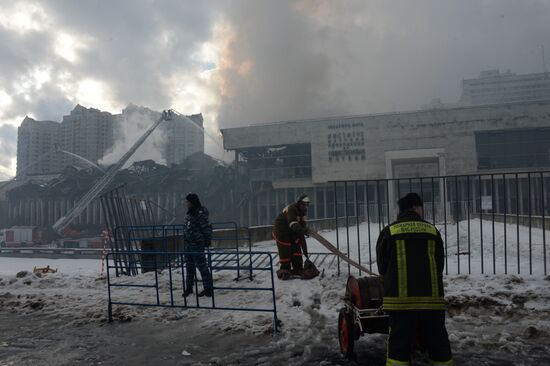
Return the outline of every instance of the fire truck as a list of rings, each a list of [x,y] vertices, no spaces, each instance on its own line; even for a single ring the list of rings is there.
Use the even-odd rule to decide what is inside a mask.
[[[2,236],[0,240],[2,246],[7,247],[20,247],[25,246],[29,247],[43,244],[47,244],[46,231],[42,228],[34,226],[14,226],[14,227],[2,230]]]

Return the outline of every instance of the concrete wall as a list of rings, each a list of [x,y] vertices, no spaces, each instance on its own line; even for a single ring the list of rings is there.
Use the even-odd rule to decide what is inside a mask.
[[[387,114],[329,118],[286,122],[227,129],[222,130],[225,149],[236,150],[249,147],[272,146],[300,143],[310,143],[312,150],[312,183],[320,184],[335,180],[372,179],[387,178],[386,153],[404,150],[431,149],[441,149],[446,171],[448,175],[473,173],[477,172],[477,160],[475,140],[475,132],[515,128],[546,127],[550,125],[550,102],[529,103],[476,107],[430,110]],[[331,157],[345,150],[354,150],[358,153],[337,160]]]

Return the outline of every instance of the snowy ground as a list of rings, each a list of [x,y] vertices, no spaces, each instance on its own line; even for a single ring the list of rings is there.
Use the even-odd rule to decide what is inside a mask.
[[[324,277],[308,281],[276,282],[277,308],[282,325],[280,334],[272,336],[272,316],[267,313],[251,313],[204,310],[184,310],[114,306],[115,323],[106,323],[107,295],[105,279],[100,276],[100,260],[48,260],[0,258],[0,365],[188,365],[192,364],[211,365],[384,365],[385,335],[371,335],[361,338],[356,346],[357,362],[349,362],[340,357],[336,330],[337,312],[342,305],[346,276],[337,276],[332,268],[326,268]],[[536,275],[450,275],[445,277],[448,312],[447,324],[457,365],[550,365],[550,279],[535,271]],[[216,304],[259,307],[269,305],[269,295],[220,292],[216,294]],[[119,289],[113,295],[113,299],[155,302],[155,292],[149,289]],[[39,276],[31,274],[16,278],[17,271],[45,264],[61,268],[58,273]],[[214,278],[217,286],[235,286],[233,273],[217,272]],[[159,275],[161,302],[169,301],[167,271]],[[245,281],[238,284],[255,287],[270,285],[270,279],[267,275],[258,273],[253,282]],[[124,278],[118,281],[149,283],[154,280],[154,274],[149,273],[132,279]],[[181,283],[175,280],[175,302],[181,303]],[[258,247],[273,250],[273,243],[264,243]],[[336,232],[324,232],[332,240]],[[522,262],[529,260],[521,249]],[[455,262],[449,257],[449,265]]]
[[[0,276],[7,276],[12,275],[22,270],[32,271],[35,267],[42,268],[48,265],[52,268],[58,269],[61,273],[77,273],[91,275],[99,274],[101,270],[101,261],[97,259],[58,259],[36,258],[24,258],[0,257]]]
[[[482,261],[484,274],[525,274],[544,275],[544,263],[546,257],[547,265],[547,273],[550,273],[550,227],[544,234],[541,228],[530,228],[526,226],[494,222],[494,236],[492,221],[473,219],[469,221],[463,221],[459,223],[457,237],[457,224],[436,224],[446,244],[448,256],[447,260],[448,274],[462,274],[467,273],[482,274]],[[341,227],[338,231],[338,241],[336,230],[320,232],[322,235],[335,245],[339,242],[340,250],[345,253],[350,253],[351,258],[376,271],[376,243],[381,227],[378,223],[361,223],[358,231],[356,226],[350,226],[348,230]],[[325,248],[315,240],[310,238],[308,242],[309,251],[328,252]],[[272,241],[257,243],[256,248],[275,249]],[[518,269],[518,251],[519,253],[519,272]],[[345,225],[342,221],[338,225]],[[357,239],[359,230],[359,242]],[[493,268],[493,258],[495,263]]]

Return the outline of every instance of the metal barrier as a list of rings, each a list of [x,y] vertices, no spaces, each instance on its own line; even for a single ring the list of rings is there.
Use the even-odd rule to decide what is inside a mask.
[[[251,270],[268,274],[262,280],[256,288],[245,284],[254,284],[253,280],[237,286],[230,286],[225,283],[218,284],[215,278],[213,282],[213,294],[202,302],[198,294],[198,275],[194,279],[194,301],[182,296],[186,285],[187,265],[186,256],[198,256],[205,255],[207,259],[207,264],[211,274],[215,271],[237,271],[238,266],[226,264],[214,266],[212,256],[234,253],[223,249],[221,250],[206,250],[206,252],[188,252],[178,251],[170,252],[160,251],[148,252],[152,257],[153,271],[132,277],[112,277],[111,272],[117,268],[112,264],[115,253],[108,253],[107,259],[108,309],[108,316],[109,322],[113,322],[113,305],[191,309],[205,309],[256,312],[273,312],[273,329],[277,332],[277,313],[275,293],[272,254],[267,252],[253,252],[241,253],[241,258],[244,263],[239,268],[246,268],[245,262],[251,263]],[[253,307],[241,306],[238,301],[241,296],[232,299],[231,294],[237,292],[262,292],[267,294],[270,306],[260,307]],[[252,267],[252,259],[242,258],[247,256],[259,258],[263,264]],[[235,305],[219,305],[224,298],[237,301]],[[136,263],[136,269],[143,269],[143,263]],[[127,252],[119,252],[118,255],[130,255],[135,253]],[[157,260],[160,256],[164,267],[160,267]],[[115,289],[127,289],[123,294],[118,293]],[[131,293],[128,289],[138,289],[137,293]],[[151,293],[146,293],[144,289],[150,289]]]
[[[160,208],[156,204],[149,200],[132,197],[127,196],[124,189],[124,184],[111,190],[103,194],[99,197],[108,233],[107,237],[111,251],[116,253],[129,252],[128,256],[119,254],[116,259],[119,260],[115,269],[117,274],[136,275],[137,273],[132,266],[135,261],[135,251],[139,250],[139,247],[134,247],[132,242],[128,238],[126,230],[116,229],[118,228],[138,226],[152,225],[169,222],[173,220],[172,214]]]
[[[396,200],[409,192],[415,192],[423,196],[425,219],[436,225],[441,232],[445,243],[446,263],[446,273],[511,273],[548,274],[547,265],[548,250],[546,240],[547,232],[550,228],[550,199],[549,195],[550,171],[446,176],[334,182],[334,203],[336,227],[336,246],[361,263],[368,261],[367,265],[371,267],[375,261],[375,243],[381,229],[396,218],[397,213]],[[342,269],[338,259],[338,273]]]
[[[184,230],[184,225],[144,225],[142,226],[119,226],[114,231],[113,244],[111,250],[113,254],[113,258],[116,275],[135,275],[139,273],[138,266],[145,256],[147,261],[151,251],[167,252],[184,250],[183,236]],[[223,222],[221,223],[212,223],[213,229],[213,241],[219,248],[229,250],[223,254],[218,254],[213,257],[214,263],[234,263],[237,269],[237,280],[241,278],[242,267],[241,255],[242,251],[241,244],[245,242],[248,254],[252,251],[249,228],[241,228],[234,222]],[[250,262],[246,268],[250,279],[253,275],[252,264]],[[150,271],[150,267],[141,265],[141,270]],[[161,268],[167,264],[157,263]],[[252,255],[247,257],[251,259]]]
[[[241,267],[240,265],[241,261],[240,252],[241,242],[245,241],[248,247],[248,253],[252,253],[252,244],[251,240],[250,229],[248,228],[239,227],[236,222],[212,222],[213,230],[213,241],[218,243],[229,242],[229,243],[233,242],[234,246],[228,247],[237,251],[231,255],[227,255],[225,258],[217,259],[221,262],[235,262],[237,266],[237,281],[240,277],[241,273]],[[249,278],[251,279],[253,275],[252,268],[252,263],[250,262],[248,267],[249,269]],[[240,231],[244,231],[246,235],[240,235]],[[228,248],[222,245],[217,246],[221,248]],[[250,255],[247,257],[252,261],[252,256]]]

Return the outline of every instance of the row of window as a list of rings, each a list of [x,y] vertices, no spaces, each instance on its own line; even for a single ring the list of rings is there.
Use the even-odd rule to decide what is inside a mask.
[[[538,129],[527,129],[485,132],[480,132],[476,133],[476,145],[478,160],[478,169],[497,169],[518,168],[535,167],[550,167],[550,128],[540,128]]]

